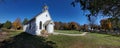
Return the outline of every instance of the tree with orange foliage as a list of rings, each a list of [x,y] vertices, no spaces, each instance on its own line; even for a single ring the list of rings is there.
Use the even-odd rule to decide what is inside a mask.
[[[69,29],[72,30],[78,30],[78,26],[77,23],[73,22],[70,22],[69,25]]]
[[[20,18],[17,18],[13,23],[13,27],[15,30],[19,29],[23,28],[22,27],[21,23]]]
[[[108,21],[107,24],[108,24],[108,28],[109,30],[112,29],[112,25],[110,21]]]
[[[60,23],[58,22],[54,22],[55,26],[54,25],[55,30],[59,30],[60,28]]]
[[[112,25],[110,20],[106,19],[104,19],[100,21],[101,25],[101,28],[105,30],[111,30],[112,29]]]
[[[69,28],[69,27],[67,23],[64,23],[63,26],[64,30],[68,30]]]

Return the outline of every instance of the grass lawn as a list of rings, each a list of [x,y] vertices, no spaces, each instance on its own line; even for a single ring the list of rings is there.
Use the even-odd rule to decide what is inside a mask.
[[[114,36],[102,34],[93,33],[89,33],[85,36],[71,36],[57,35],[53,35],[49,36],[49,40],[54,41],[58,46],[58,48],[120,48],[120,37],[116,37]]]
[[[11,37],[15,36],[23,32],[22,30],[16,30],[18,31],[13,31],[9,32],[8,36],[9,34],[9,37]]]
[[[11,32],[10,36],[8,36],[10,37],[4,40],[5,41],[0,42],[0,48],[54,48],[52,47],[56,48],[56,44],[55,43],[51,41],[47,41],[47,38],[46,38],[39,36],[32,35],[24,32],[14,33],[16,32]]]
[[[4,32],[2,33],[6,33],[4,35],[0,35],[0,41],[4,41],[2,40],[7,39],[9,38],[17,35],[21,33],[22,32],[24,32],[22,30],[18,30],[14,31],[14,30],[2,29],[4,30],[0,33]]]
[[[26,33],[24,32],[18,31],[16,32],[10,32],[9,38],[4,40],[3,42],[0,42],[0,48],[120,48],[120,37],[113,36],[109,35],[101,34],[93,33],[89,33],[85,36],[72,36],[58,35],[49,35],[49,36],[48,38],[44,38],[39,36],[34,36]]]
[[[54,32],[62,33],[71,34],[80,34],[84,32],[80,32],[75,30],[55,30]]]

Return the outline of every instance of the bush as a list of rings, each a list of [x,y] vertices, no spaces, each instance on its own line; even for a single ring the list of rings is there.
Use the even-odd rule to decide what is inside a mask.
[[[41,32],[41,36],[46,37],[48,36],[48,32],[46,30],[42,30]]]
[[[2,22],[1,24],[0,22],[0,28],[4,27],[3,26]]]

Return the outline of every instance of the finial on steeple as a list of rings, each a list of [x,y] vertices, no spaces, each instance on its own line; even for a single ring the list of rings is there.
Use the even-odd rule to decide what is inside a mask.
[[[44,11],[48,10],[48,6],[45,4],[44,3],[43,10]]]

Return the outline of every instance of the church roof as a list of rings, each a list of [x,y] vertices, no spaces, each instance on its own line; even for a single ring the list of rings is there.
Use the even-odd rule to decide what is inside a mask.
[[[25,24],[31,23],[30,22],[35,20],[35,18],[48,10],[48,6],[46,5],[44,5],[43,8],[42,12],[39,13],[34,17]]]
[[[46,21],[43,25],[43,26],[47,25],[52,22],[54,21],[51,20]]]
[[[27,24],[35,20],[35,18],[45,12],[47,12],[45,11],[43,12],[41,12],[36,15],[30,20],[25,24]]]

